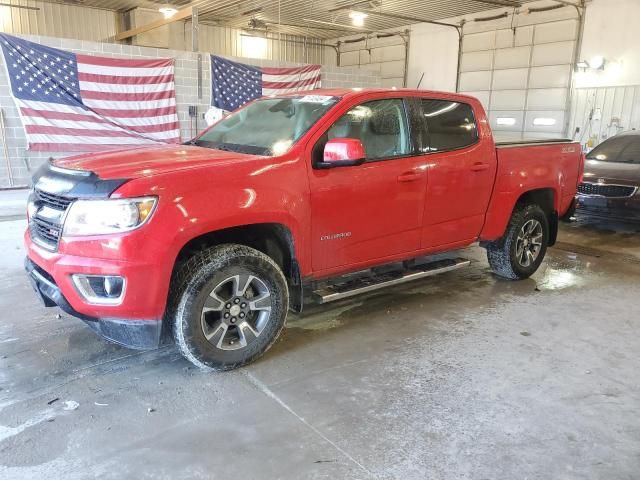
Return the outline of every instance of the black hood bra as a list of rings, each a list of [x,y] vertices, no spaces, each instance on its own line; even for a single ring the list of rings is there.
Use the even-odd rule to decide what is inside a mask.
[[[118,188],[128,181],[128,179],[101,179],[94,173],[89,171],[68,169],[60,167],[54,165],[52,159],[48,159],[50,160],[40,167],[34,174],[32,178],[34,189],[61,196],[73,198],[107,198]]]

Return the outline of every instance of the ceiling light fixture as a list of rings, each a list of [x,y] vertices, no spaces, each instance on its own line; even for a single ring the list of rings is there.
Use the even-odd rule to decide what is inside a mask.
[[[355,11],[351,11],[349,14],[350,19],[351,17],[352,23],[355,26],[361,27],[364,26],[364,19],[368,17],[368,14],[361,12]]]
[[[604,70],[605,65],[606,61],[604,57],[602,56],[594,56],[589,63],[589,64],[592,69],[599,70]]]
[[[163,14],[164,18],[166,19],[170,18],[176,14],[178,10],[172,7],[164,6],[166,7],[163,7],[159,8],[159,12]]]

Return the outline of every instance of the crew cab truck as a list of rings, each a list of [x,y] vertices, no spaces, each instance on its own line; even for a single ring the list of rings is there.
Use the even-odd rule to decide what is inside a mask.
[[[477,98],[423,90],[314,90],[258,99],[222,119],[187,144],[139,148],[80,155],[47,163],[35,174],[28,209],[26,270],[38,295],[47,306],[57,306],[83,320],[104,337],[131,348],[153,348],[171,336],[185,357],[196,365],[225,371],[251,362],[268,349],[282,331],[289,308],[300,311],[308,287],[323,302],[465,266],[464,259],[447,258],[425,263],[412,260],[452,251],[478,242],[487,249],[489,264],[498,276],[514,280],[527,278],[539,268],[548,246],[555,243],[559,218],[571,208],[584,161],[579,145],[566,141],[495,144],[487,117]],[[330,280],[355,272],[372,273],[362,282]],[[400,262],[406,270],[376,275],[381,266]]]

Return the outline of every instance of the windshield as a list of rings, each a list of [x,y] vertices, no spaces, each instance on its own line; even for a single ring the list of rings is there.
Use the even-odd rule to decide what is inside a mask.
[[[215,124],[193,143],[198,146],[251,154],[271,156],[284,154],[305,132],[339,100],[339,97],[316,95],[305,95],[307,96],[264,98],[256,101],[237,111]]]
[[[604,162],[627,163],[640,164],[640,135],[623,135],[625,136],[613,137],[600,144],[588,154],[587,158],[591,160],[596,160]]]

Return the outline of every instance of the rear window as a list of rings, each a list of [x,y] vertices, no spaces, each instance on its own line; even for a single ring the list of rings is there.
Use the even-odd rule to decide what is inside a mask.
[[[640,164],[640,135],[624,135],[626,136],[613,137],[602,143],[589,153],[587,157],[588,159],[606,162]]]
[[[458,149],[474,144],[478,139],[478,135],[473,110],[470,105],[462,103],[431,99],[421,99],[422,113],[426,121],[429,135],[430,151],[434,152]]]

